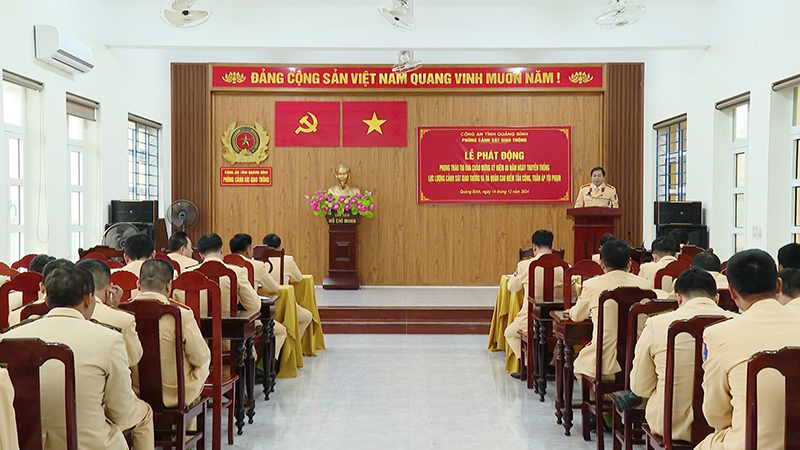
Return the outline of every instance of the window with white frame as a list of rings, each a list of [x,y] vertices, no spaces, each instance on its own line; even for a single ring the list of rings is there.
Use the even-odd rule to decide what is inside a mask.
[[[792,125],[790,133],[791,145],[791,156],[792,160],[790,184],[793,212],[791,226],[792,239],[796,243],[800,243],[800,85],[793,88],[793,104]]]
[[[656,132],[656,201],[684,201],[686,197],[686,155],[687,127],[686,114],[655,124],[654,128]]]
[[[129,113],[128,132],[128,160],[129,200],[158,200],[159,192],[159,137],[161,126],[160,124]]]
[[[732,134],[730,143],[731,157],[731,168],[732,172],[731,183],[732,206],[731,211],[731,228],[732,242],[734,253],[746,249],[746,224],[747,220],[746,205],[747,157],[749,145],[749,101],[733,106],[732,123]]]
[[[25,186],[25,177],[26,123],[26,86],[3,80],[3,116],[4,132],[8,150],[8,230],[9,236],[8,263],[18,261],[25,253],[25,225],[24,207],[26,191]]]
[[[77,260],[79,256],[79,249],[83,247],[87,228],[87,214],[86,199],[88,198],[85,174],[87,170],[89,160],[93,160],[95,166],[100,165],[94,156],[93,147],[96,143],[91,130],[95,130],[94,123],[97,119],[97,111],[100,105],[93,101],[67,92],[67,140],[69,192],[69,233],[71,257]],[[99,192],[99,186],[94,186],[95,192]]]

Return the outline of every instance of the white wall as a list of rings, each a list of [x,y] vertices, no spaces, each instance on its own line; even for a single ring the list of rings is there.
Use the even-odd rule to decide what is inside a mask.
[[[73,26],[69,18],[31,6],[30,2],[4,1],[0,18],[0,68],[19,74],[43,83],[45,87],[42,97],[46,180],[46,207],[40,208],[45,214],[39,232],[34,232],[37,203],[36,176],[27,180],[26,244],[23,252],[46,253],[61,257],[69,257],[69,193],[66,114],[66,93],[70,92],[101,103],[96,134],[100,165],[86,164],[85,179],[88,190],[84,195],[87,228],[84,237],[85,248],[98,242],[108,217],[108,206],[111,199],[126,199],[128,194],[127,167],[127,116],[130,112],[164,124],[160,141],[160,153],[164,161],[161,184],[168,188],[169,175],[168,156],[170,152],[169,111],[169,83],[159,79],[156,83],[153,68],[140,60],[120,58],[102,44]],[[34,59],[33,24],[53,25],[92,46],[96,56],[96,68],[89,73],[70,75]],[[8,208],[0,208],[0,240],[0,260],[7,260],[8,250],[7,228]],[[7,143],[4,138],[0,144],[0,168],[7,173]],[[0,204],[7,204],[8,190],[0,191]],[[35,154],[26,161],[31,169],[35,168]],[[168,189],[161,195],[166,199],[170,198]]]
[[[771,14],[766,14],[752,2],[739,0],[719,1],[714,4],[714,35],[725,38],[713,44],[704,52],[695,55],[656,76],[647,78],[645,88],[645,173],[644,220],[646,241],[651,242],[655,233],[652,214],[655,195],[655,133],[652,129],[653,123],[684,113],[688,115],[687,156],[688,160],[687,199],[704,202],[706,222],[710,230],[710,244],[724,260],[732,254],[730,189],[732,165],[729,147],[731,113],[716,111],[714,106],[716,102],[747,91],[751,92],[749,133],[750,141],[747,165],[746,218],[746,247],[765,249],[774,255],[779,247],[789,241],[789,226],[792,210],[789,195],[790,157],[789,122],[791,118],[791,92],[772,92],[772,82],[800,73],[800,50],[796,38],[796,19],[800,14],[800,3],[793,1],[769,1]],[[736,15],[748,15],[749,27],[732,29],[730,23],[741,23]],[[761,235],[757,236],[753,227],[760,227]]]

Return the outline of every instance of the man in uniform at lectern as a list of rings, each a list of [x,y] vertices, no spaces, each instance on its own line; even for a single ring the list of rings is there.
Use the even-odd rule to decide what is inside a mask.
[[[574,208],[593,207],[606,207],[619,208],[619,203],[617,193],[615,187],[605,183],[605,176],[606,174],[605,169],[599,166],[592,169],[591,175],[592,179],[591,183],[582,185],[579,191]]]

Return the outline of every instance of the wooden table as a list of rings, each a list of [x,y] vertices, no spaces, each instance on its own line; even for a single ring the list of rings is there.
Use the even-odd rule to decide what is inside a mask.
[[[573,379],[574,345],[583,345],[592,339],[593,323],[589,320],[575,322],[563,316],[563,311],[553,311],[549,313],[553,320],[554,334],[557,340],[556,371],[556,382],[557,396],[555,404],[557,423],[562,424],[565,430],[565,435],[569,437],[573,422],[573,408],[580,405],[573,405],[572,401],[574,384]]]
[[[256,320],[260,318],[260,312],[248,317],[222,317],[222,339],[231,341],[235,349],[235,364],[232,368],[239,377],[235,387],[236,405],[235,415],[238,436],[243,433],[244,419],[246,413],[251,424],[255,413],[254,387],[255,383],[255,359],[253,355],[253,338],[256,333]],[[212,317],[201,317],[200,322],[201,333],[207,338],[212,337]]]

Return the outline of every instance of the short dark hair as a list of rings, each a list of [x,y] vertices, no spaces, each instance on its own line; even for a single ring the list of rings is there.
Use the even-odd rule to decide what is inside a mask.
[[[281,244],[281,239],[278,235],[274,233],[270,233],[263,238],[262,243],[267,246],[273,248],[280,248]]]
[[[790,268],[786,268],[778,271],[778,276],[782,281],[782,285],[781,292],[786,295],[794,299],[795,298],[800,297],[800,269]]]
[[[153,258],[144,262],[141,267],[139,281],[142,291],[155,292],[160,292],[164,291],[168,283],[173,279],[174,271],[174,267],[166,260]]]
[[[107,287],[110,282],[110,274],[111,274],[109,266],[103,261],[95,259],[88,259],[77,263],[77,266],[86,270],[91,273],[94,281],[94,288],[95,292],[99,291]]]
[[[248,234],[240,233],[235,235],[231,238],[229,242],[230,252],[236,254],[242,253],[246,251],[247,247],[252,245],[252,237]]]
[[[628,266],[630,259],[630,247],[626,242],[618,240],[614,240],[608,242],[601,247],[601,258],[606,268],[612,270],[619,270],[624,269]]]
[[[714,298],[717,292],[716,280],[705,270],[698,268],[690,268],[682,273],[676,280],[674,286],[675,292],[689,298],[701,297]]]
[[[44,282],[48,305],[51,309],[57,307],[73,307],[78,306],[85,297],[94,293],[94,282],[91,273],[83,268],[73,265],[56,267],[48,276]]]
[[[37,254],[31,261],[27,271],[39,273],[41,274],[45,266],[50,262],[55,260],[56,258],[52,256],[45,254]]]
[[[600,171],[601,171],[604,177],[606,176],[606,172],[604,168],[600,166],[596,166],[591,170],[590,175],[599,170]]]
[[[704,251],[694,256],[692,263],[692,267],[702,269],[708,271],[719,272],[721,268],[721,263],[719,258],[712,252]]]
[[[600,241],[600,245],[601,247],[606,243],[617,239],[615,237],[612,233],[605,233],[601,236]]]
[[[778,261],[782,268],[795,268],[800,269],[800,244],[794,243],[789,243],[780,248],[777,255]]]
[[[198,253],[205,254],[216,251],[221,252],[223,247],[223,242],[220,236],[215,233],[211,233],[203,236],[198,240],[197,245]]]
[[[149,258],[155,250],[155,245],[150,237],[142,233],[137,233],[127,238],[124,243],[124,253],[132,260],[138,260],[144,258]]]
[[[169,252],[175,252],[179,250],[187,244],[189,240],[187,233],[183,231],[177,231],[169,238],[168,247]]]
[[[533,233],[532,238],[532,244],[537,247],[552,248],[554,237],[553,233],[547,230],[541,229]]]
[[[62,267],[69,266],[73,266],[74,264],[73,262],[66,259],[56,259],[46,264],[42,271],[42,281],[46,280],[50,273],[57,268]]]
[[[668,237],[672,238],[675,241],[679,244],[689,244],[689,237],[688,233],[684,230],[680,229],[674,229],[669,232]]]
[[[728,262],[726,274],[730,285],[743,297],[764,294],[775,295],[777,287],[777,270],[775,262],[769,254],[759,249],[752,249],[739,252],[732,256]]]
[[[672,239],[668,237],[659,237],[654,240],[652,244],[652,252],[657,253],[661,255],[672,255],[674,256],[677,251],[678,244]]]

